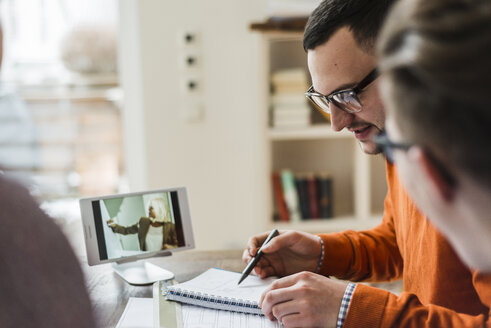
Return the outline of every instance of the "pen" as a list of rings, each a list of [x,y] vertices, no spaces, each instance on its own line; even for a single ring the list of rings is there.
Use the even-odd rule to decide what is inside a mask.
[[[271,232],[266,239],[258,251],[253,258],[248,264],[242,273],[240,279],[238,283],[239,284],[247,277],[259,261],[263,254],[262,250],[269,241],[280,233],[277,231],[279,230],[275,229],[271,231]]]

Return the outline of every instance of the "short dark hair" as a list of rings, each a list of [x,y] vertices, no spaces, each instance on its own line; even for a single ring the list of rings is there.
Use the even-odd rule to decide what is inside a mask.
[[[379,67],[384,77],[382,93],[386,101],[387,110],[392,113],[406,141],[413,142],[422,146],[441,162],[450,168],[464,173],[491,189],[491,140],[489,134],[491,123],[491,7],[490,1],[464,0],[402,0],[394,8],[381,32],[377,49],[379,60]]]
[[[323,0],[313,12],[309,18],[304,33],[303,46],[305,51],[313,49],[329,40],[332,35],[339,29],[346,26],[352,31],[355,39],[361,49],[370,52],[373,50],[378,33],[391,5],[396,0]]]

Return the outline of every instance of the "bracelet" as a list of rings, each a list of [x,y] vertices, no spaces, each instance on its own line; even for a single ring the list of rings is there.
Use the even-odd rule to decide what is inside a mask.
[[[319,240],[321,244],[321,251],[318,263],[316,268],[314,272],[315,273],[319,273],[320,270],[322,266],[324,257],[324,243],[321,237],[320,236],[316,236]]]

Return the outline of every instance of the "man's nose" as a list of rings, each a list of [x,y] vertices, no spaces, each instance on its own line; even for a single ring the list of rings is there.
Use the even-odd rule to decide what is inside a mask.
[[[342,130],[347,126],[351,124],[354,118],[354,114],[347,113],[347,112],[341,109],[337,106],[331,102],[330,107],[331,114],[330,116],[331,122],[331,126],[333,131],[338,132]]]

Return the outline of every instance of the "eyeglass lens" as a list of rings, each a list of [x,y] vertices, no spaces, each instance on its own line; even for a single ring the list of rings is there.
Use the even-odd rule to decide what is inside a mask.
[[[310,99],[322,110],[326,112],[330,113],[330,108],[329,103],[325,97],[315,96],[311,96]]]
[[[311,96],[310,99],[322,110],[328,113],[331,113],[330,104],[331,101],[337,106],[346,111],[352,113],[361,111],[362,107],[355,94],[351,91],[346,91],[348,92],[343,92],[333,95],[332,100],[328,101],[325,96]]]
[[[347,92],[343,92],[335,94],[332,98],[336,105],[349,112],[357,112],[361,111],[362,107],[356,95],[353,91],[345,91]]]

